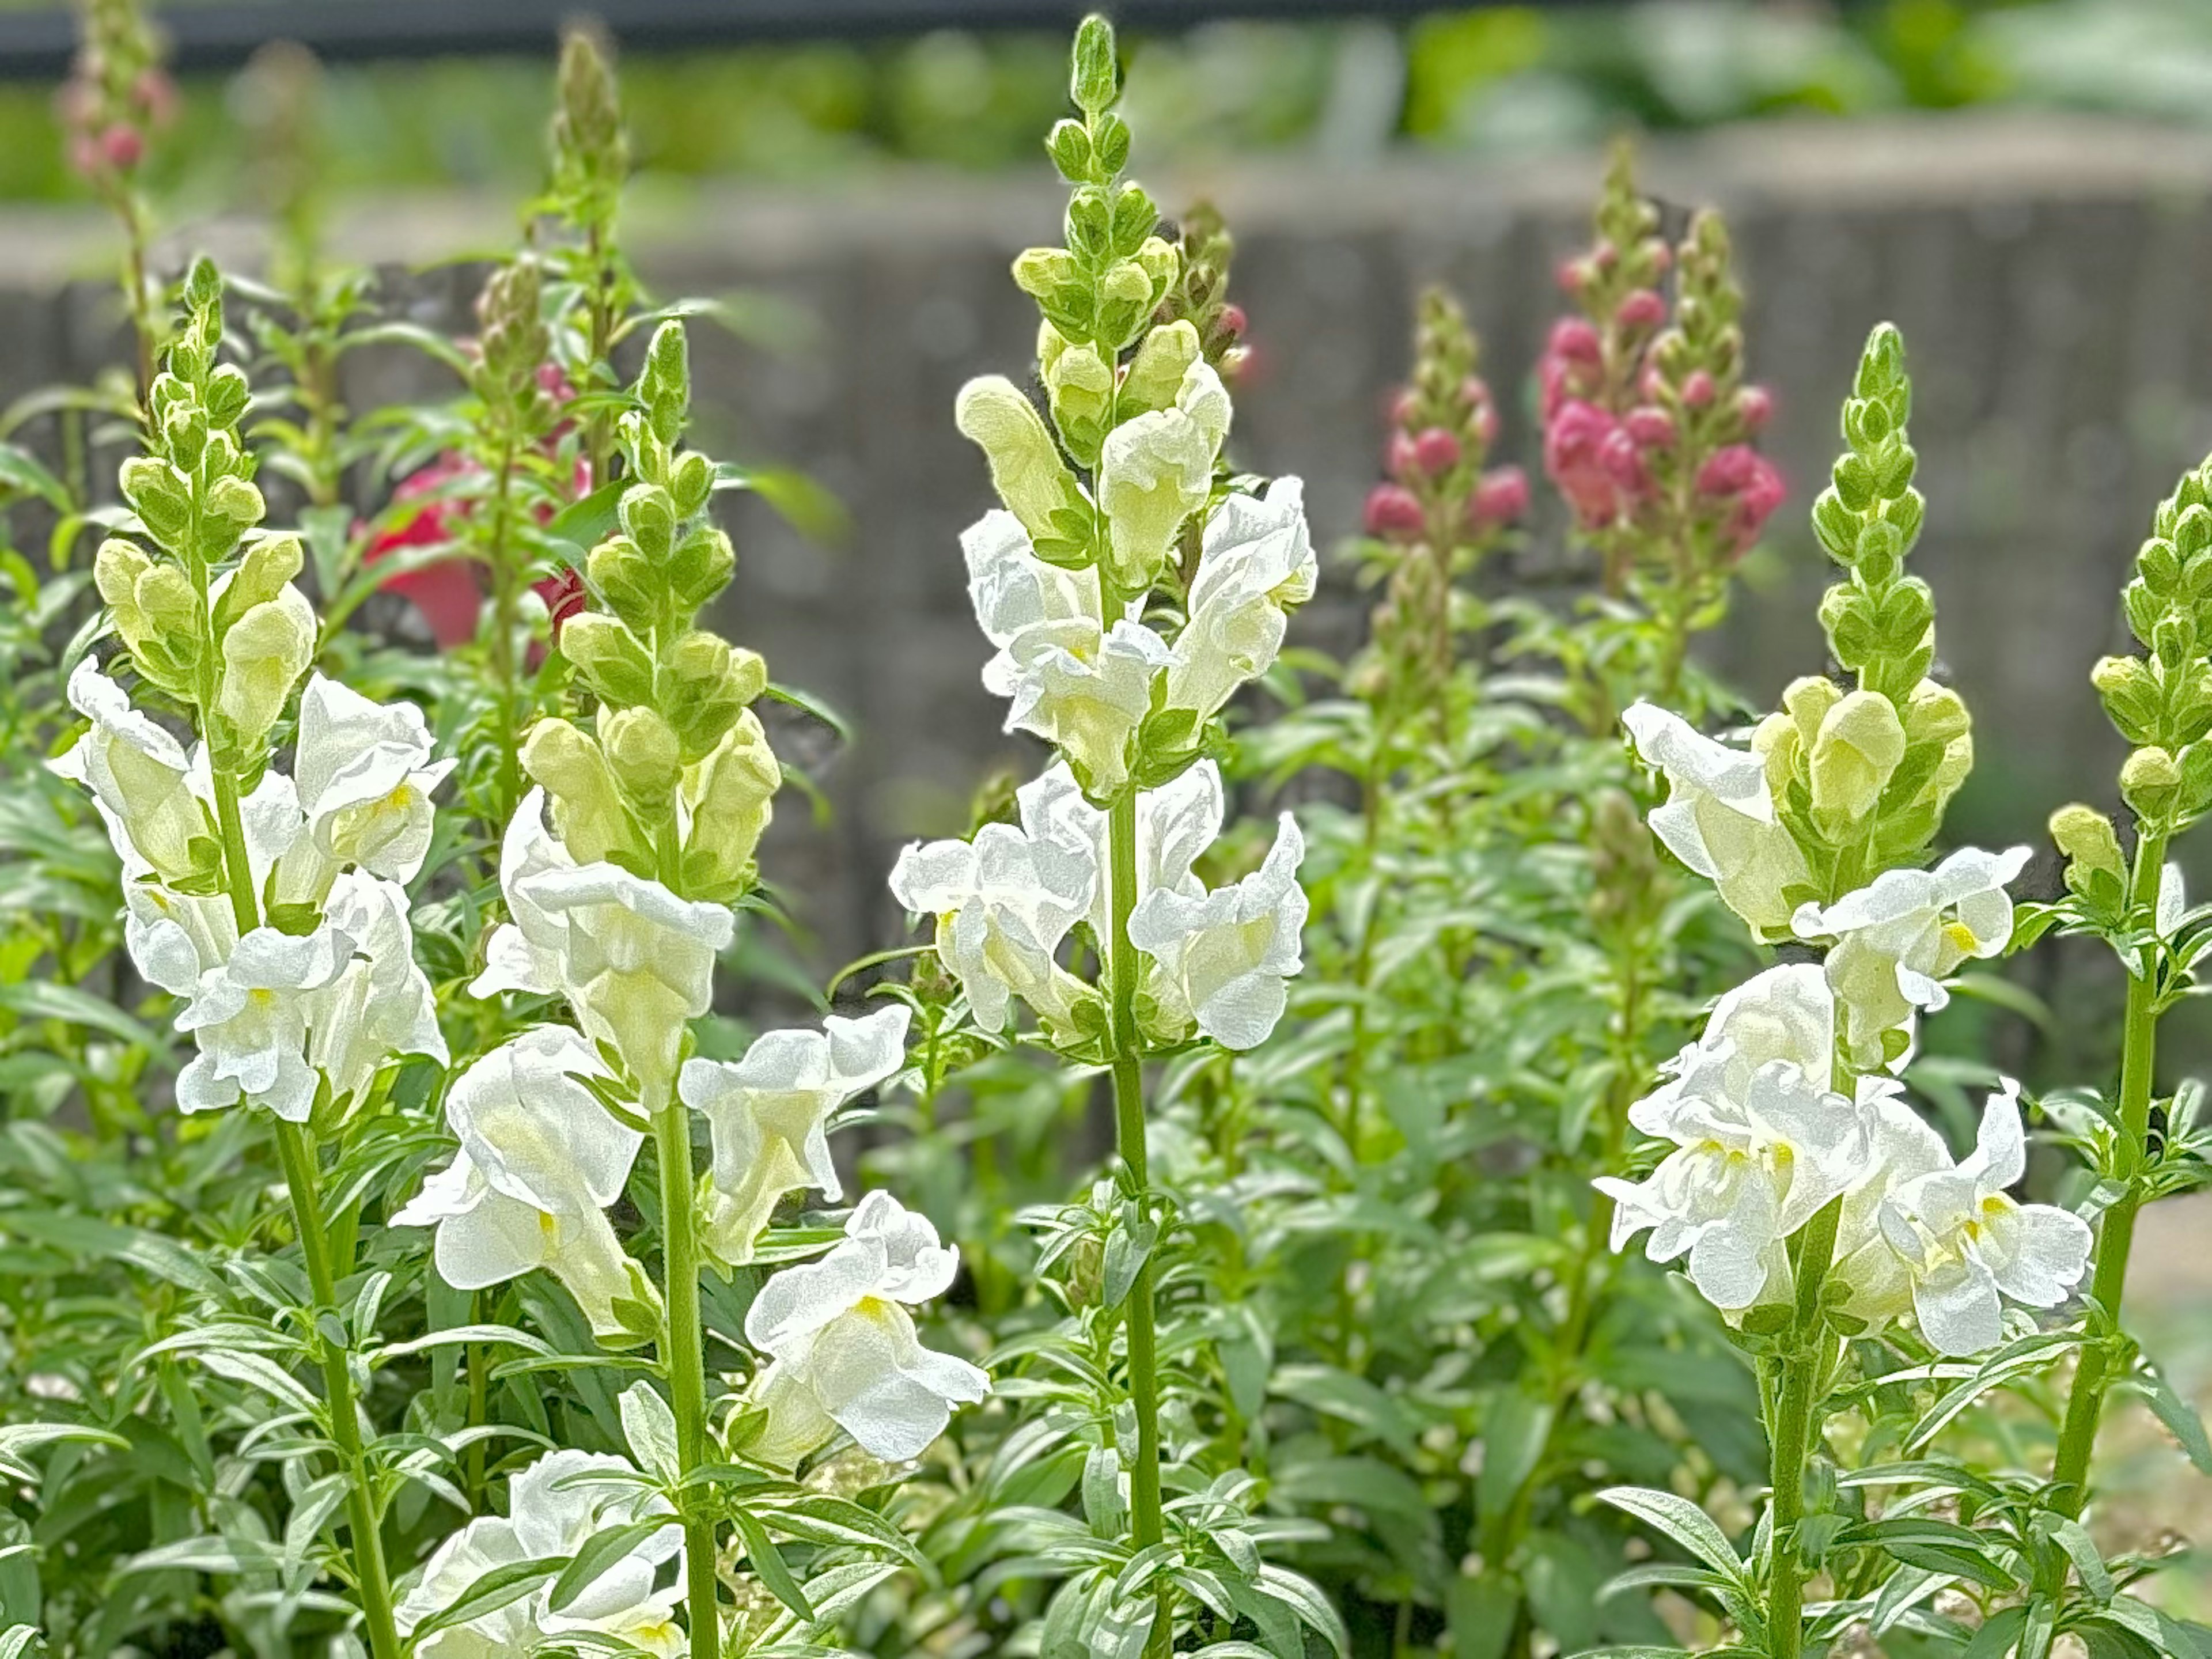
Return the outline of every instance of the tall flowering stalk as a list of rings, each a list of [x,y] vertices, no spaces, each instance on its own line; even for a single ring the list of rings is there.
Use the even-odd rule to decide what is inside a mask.
[[[1657,628],[1656,678],[1662,701],[1678,698],[1691,635],[1719,619],[1730,569],[1754,544],[1784,494],[1779,474],[1753,442],[1771,412],[1771,395],[1744,380],[1741,306],[1727,231],[1717,212],[1698,211],[1676,247],[1659,235],[1659,212],[1635,192],[1630,150],[1616,149],[1597,210],[1595,246],[1561,267],[1559,281],[1581,313],[1555,325],[1540,366],[1545,469],[1568,502],[1580,532],[1601,554],[1605,592],[1638,599]]]
[[[1016,791],[1016,823],[988,823],[971,838],[909,847],[892,875],[893,891],[909,911],[934,916],[936,956],[959,983],[975,1025],[995,1034],[1026,1004],[1042,1043],[1110,1073],[1121,1178],[1103,1203],[1065,1212],[1056,1257],[1081,1235],[1107,1267],[1085,1313],[1105,1349],[1119,1319],[1121,1401],[1098,1403],[1105,1477],[1093,1523],[1124,1534],[1114,1569],[1079,1553],[1047,1625],[1057,1632],[1138,1629],[1148,1651],[1167,1652],[1177,1626],[1180,1573],[1203,1543],[1170,1534],[1163,1489],[1164,1392],[1156,1304],[1175,1221],[1150,1175],[1145,1081],[1146,1059],[1206,1043],[1244,1049],[1266,1038],[1283,1011],[1306,906],[1295,877],[1304,843],[1287,814],[1258,871],[1210,889],[1194,868],[1223,828],[1220,773],[1206,752],[1213,720],[1236,691],[1275,660],[1290,610],[1310,596],[1316,572],[1295,478],[1252,495],[1217,483],[1231,404],[1197,322],[1166,306],[1183,271],[1146,191],[1122,177],[1129,147],[1111,29],[1095,16],[1076,35],[1071,89],[1079,116],[1055,126],[1047,148],[1071,188],[1065,246],[1030,249],[1014,263],[1015,281],[1038,302],[1044,415],[1009,380],[987,376],[962,390],[956,420],[983,452],[1001,503],[963,536],[977,620],[995,651],[983,684],[1009,702],[1006,728],[1041,736],[1057,751],[1047,772]],[[1061,957],[1073,935],[1097,970],[1080,976]]]
[[[653,1344],[665,1393],[641,1383],[622,1399],[631,1460],[602,1459],[570,1481],[620,1514],[585,1512],[560,1526],[525,1509],[524,1475],[516,1476],[507,1522],[483,1516],[447,1542],[404,1611],[414,1639],[520,1644],[591,1631],[653,1651],[712,1659],[750,1616],[721,1597],[720,1567],[725,1525],[772,1600],[812,1629],[811,1603],[772,1537],[808,1519],[882,1537],[877,1516],[794,1484],[791,1472],[841,1434],[890,1462],[915,1458],[945,1429],[952,1405],[981,1398],[988,1380],[971,1364],[921,1347],[908,1310],[948,1289],[958,1260],[927,1224],[880,1192],[864,1196],[822,1260],[783,1269],[763,1285],[743,1318],[753,1368],[741,1389],[708,1369],[702,1310],[702,1277],[755,1264],[781,1201],[805,1188],[842,1196],[825,1137],[833,1112],[902,1068],[907,1009],[764,1036],[735,1063],[693,1058],[688,1023],[709,1012],[714,967],[758,879],[755,854],[781,773],[751,704],[767,684],[762,659],[698,625],[698,613],[728,585],[734,552],[709,515],[717,470],[704,454],[680,448],[690,402],[684,336],[674,322],[658,330],[616,432],[625,467],[616,533],[592,549],[585,570],[593,604],[568,621],[559,647],[595,709],[589,728],[556,714],[531,726],[520,758],[532,787],[507,828],[499,873],[509,920],[489,937],[473,994],[557,996],[576,1023],[530,1030],[474,1062],[448,1090],[445,1112],[459,1150],[394,1221],[435,1227],[438,1269],[455,1289],[479,1290],[542,1268],[559,1281],[603,1344]],[[653,1146],[659,1274],[629,1250],[610,1217],[647,1142]],[[611,1524],[623,1547],[592,1554],[584,1546]],[[502,1603],[484,1601],[486,1579],[519,1588]],[[700,1171],[694,1136],[703,1120],[712,1158]],[[659,1569],[679,1562],[679,1587],[659,1586]]]
[[[636,286],[616,235],[616,220],[629,166],[629,144],[608,42],[588,26],[571,25],[564,34],[558,77],[558,106],[550,134],[554,174],[544,203],[568,236],[548,252],[564,278],[564,350],[560,354],[576,395],[598,400],[585,417],[585,453],[589,489],[610,483],[614,420],[604,400],[620,386],[611,361],[619,331],[636,296]]]
[[[91,185],[116,219],[125,242],[123,286],[137,351],[137,391],[143,399],[153,380],[165,333],[161,283],[149,267],[152,217],[139,181],[153,134],[175,118],[177,92],[166,70],[166,44],[137,0],[79,0],[80,44],[70,76],[57,95],[71,166]]]
[[[1772,1478],[1755,1560],[1747,1563],[1670,1495],[1618,1489],[1603,1495],[1680,1540],[1717,1574],[1709,1583],[1758,1652],[1785,1659],[1832,1642],[1856,1609],[1845,1602],[1808,1621],[1805,1585],[1837,1545],[1849,1540],[1824,1426],[1862,1339],[1910,1317],[1938,1355],[1975,1355],[2002,1340],[2007,1305],[2055,1307],[2086,1270],[2089,1231],[2072,1213],[2009,1198],[2025,1168],[2021,1115],[2012,1085],[1989,1099],[1974,1154],[1959,1161],[1905,1104],[1893,1074],[1911,1052],[1917,1018],[1946,1006],[1945,980],[1966,961],[2002,952],[2011,939],[2014,907],[2006,890],[2028,854],[1959,849],[1929,870],[1920,866],[1972,757],[1970,723],[1958,697],[1928,678],[1935,642],[1933,597],[1903,566],[1924,514],[1905,424],[1911,398],[1899,335],[1885,325],[1871,336],[1843,416],[1848,447],[1812,514],[1820,543],[1847,574],[1823,599],[1820,615],[1835,659],[1856,684],[1798,679],[1741,751],[1645,703],[1626,719],[1639,753],[1667,776],[1670,794],[1650,818],[1654,835],[1760,936],[1824,947],[1822,963],[1773,967],[1721,999],[1701,1036],[1629,1116],[1666,1154],[1644,1181],[1600,1180],[1614,1205],[1615,1247],[1647,1231],[1652,1259],[1681,1261],[1696,1288],[1736,1326],[1759,1369]]]
[[[2137,1216],[2145,1202],[2197,1184],[2205,1147],[2203,1127],[2185,1109],[2159,1109],[2155,1074],[2159,1019],[2192,987],[2203,946],[2178,868],[2166,859],[2172,841],[2212,809],[2212,672],[2205,653],[2212,618],[2201,593],[2204,572],[2212,571],[2212,462],[2188,473],[2159,508],[2124,596],[2124,617],[2142,652],[2100,660],[2092,678],[2106,714],[2131,750],[2119,773],[2119,793],[2135,820],[2132,856],[2124,858],[2112,821],[2087,805],[2068,805],[2052,817],[2050,830],[2066,861],[2066,896],[2031,914],[2024,937],[2055,925],[2105,939],[2127,972],[2118,1085],[2111,1107],[2072,1124],[2075,1143],[2090,1157],[2106,1199],[2099,1218],[2084,1340],[2060,1424],[2047,1500],[2061,1523],[2079,1518],[2092,1495],[2091,1463],[2106,1401],[2117,1384],[2134,1386],[2168,1413],[2179,1404],[2168,1386],[2138,1356],[2120,1321]],[[2035,1594],[2054,1609],[2075,1563],[2055,1528],[2035,1562]]]
[[[204,260],[187,277],[185,319],[149,390],[150,452],[124,465],[120,483],[141,535],[103,543],[94,566],[99,589],[143,691],[187,714],[199,741],[191,753],[88,658],[72,674],[70,698],[92,727],[56,768],[91,791],[125,866],[127,946],[144,978],[184,1000],[176,1029],[191,1033],[198,1053],[176,1080],[177,1104],[188,1114],[243,1104],[270,1121],[312,1302],[300,1313],[298,1348],[323,1376],[315,1422],[338,1467],[348,1528],[339,1571],[351,1583],[375,1659],[398,1659],[400,1649],[381,1530],[389,1475],[368,1448],[337,1285],[351,1271],[348,1230],[327,1210],[319,1148],[368,1108],[386,1064],[403,1052],[447,1058],[426,980],[413,965],[405,889],[428,851],[431,792],[443,778],[421,714],[405,703],[383,708],[316,675],[298,702],[290,776],[272,765],[272,751],[316,644],[315,616],[293,580],[303,562],[300,538],[260,530],[264,507],[236,428],[250,398],[245,375],[219,360],[224,339],[221,280]]]

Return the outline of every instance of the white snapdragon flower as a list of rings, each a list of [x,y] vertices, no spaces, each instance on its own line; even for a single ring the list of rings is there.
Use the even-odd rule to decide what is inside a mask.
[[[1656,1262],[1687,1257],[1686,1272],[1701,1293],[1724,1312],[1740,1312],[1772,1297],[1771,1283],[1788,1274],[1783,1242],[1848,1188],[1863,1150],[1863,1133],[1850,1103],[1814,1085],[1795,1066],[1776,1062],[1757,1073],[1741,1100],[1684,1097],[1662,1120],[1647,1114],[1636,1127],[1675,1143],[1676,1148],[1643,1183],[1601,1176],[1595,1184],[1615,1200],[1612,1248],[1623,1249],[1637,1233],[1650,1229],[1645,1253]]]
[[[1103,440],[1097,474],[1098,507],[1109,521],[1111,563],[1124,590],[1149,588],[1184,520],[1204,506],[1211,491],[1214,463],[1231,422],[1231,403],[1217,372],[1200,357],[1186,368],[1173,406],[1139,415],[1111,429]]]
[[[1029,536],[1012,513],[994,509],[963,534],[971,594],[980,626],[998,651],[982,672],[985,688],[1011,701],[1005,729],[1029,731],[1059,746],[1080,764],[1096,788],[1110,793],[1126,779],[1127,743],[1150,708],[1154,676],[1176,660],[1176,653],[1139,617],[1141,600],[1111,619],[1105,615],[1096,569],[1066,570],[1037,557]]]
[[[568,1027],[548,1025],[526,1033],[479,1059],[452,1083],[446,1096],[446,1115],[460,1148],[450,1167],[428,1178],[421,1192],[392,1218],[393,1226],[436,1226],[434,1258],[440,1274],[456,1289],[480,1289],[544,1267],[568,1290],[599,1334],[625,1330],[612,1305],[617,1297],[644,1299],[648,1293],[604,1212],[623,1193],[643,1136],[615,1119],[581,1078],[607,1079],[611,1073],[590,1043]]]
[[[301,697],[294,778],[307,823],[310,848],[301,849],[323,868],[306,878],[305,892],[312,897],[317,882],[348,866],[357,866],[375,876],[406,884],[419,872],[430,842],[433,814],[429,797],[456,763],[432,760],[434,743],[419,708],[404,701],[383,706],[316,672]]]
[[[596,1531],[674,1512],[665,1498],[638,1486],[634,1466],[621,1457],[562,1449],[548,1454],[514,1477],[510,1486],[510,1516],[480,1516],[447,1540],[431,1557],[418,1583],[403,1597],[394,1612],[405,1635],[455,1603],[485,1572],[525,1561],[573,1556]],[[672,1519],[669,1527],[652,1534],[581,1589],[576,1599],[557,1614],[551,1610],[550,1583],[467,1622],[430,1634],[415,1651],[420,1659],[509,1659],[565,1637],[602,1637],[662,1659],[673,1659],[686,1650],[684,1636],[674,1616],[680,1594],[675,1585],[656,1589],[660,1566],[682,1553],[681,1528]]]
[[[1218,764],[1203,757],[1164,786],[1139,793],[1135,811],[1137,901],[1158,890],[1203,899],[1206,890],[1194,873],[1194,865],[1220,834],[1225,814],[1224,793]],[[1089,861],[1091,896],[1088,916],[1096,939],[1106,942],[1110,932],[1109,815],[1088,802],[1066,765],[1057,763],[1016,791],[1016,804],[1022,827],[1033,842],[1048,842],[1079,853]]]
[[[726,907],[684,900],[665,887],[608,862],[577,865],[544,827],[544,791],[533,787],[520,806],[503,845],[501,878],[512,921],[496,930],[488,947],[488,966],[470,988],[479,997],[506,989],[563,994],[587,1034],[612,1044],[632,1070],[650,1083],[672,1079],[686,1024],[709,1008],[714,960],[732,939],[735,921]]]
[[[1647,1255],[1662,1263],[1686,1256],[1688,1274],[1701,1293],[1724,1312],[1741,1312],[1771,1297],[1789,1270],[1783,1244],[1826,1205],[1850,1190],[1865,1174],[1868,1135],[1856,1103],[1822,1086],[1795,1058],[1769,1058],[1746,1073],[1726,1030],[1683,1055],[1669,1084],[1630,1109],[1630,1121],[1642,1133],[1674,1142],[1676,1147],[1642,1183],[1601,1176],[1594,1183],[1616,1202],[1612,1244],[1617,1251],[1648,1228]],[[1778,1021],[1762,1027],[1771,1034],[1788,1028]],[[1733,1029],[1747,1029],[1740,1013]]]
[[[1175,644],[1180,660],[1169,669],[1164,706],[1194,710],[1201,722],[1217,712],[1242,684],[1262,675],[1278,657],[1286,630],[1288,611],[1312,599],[1319,570],[1303,507],[1301,480],[1288,476],[1275,481],[1262,497],[1233,494],[1224,500],[1205,526],[1200,558],[1188,595],[1188,623]]]
[[[2008,1079],[1985,1103],[1974,1151],[1954,1166],[1944,1154],[1938,1166],[1894,1183],[1879,1207],[1880,1234],[1899,1267],[1923,1336],[1938,1352],[1959,1357],[1986,1351],[2002,1340],[2004,1302],[2039,1309],[2059,1305],[2087,1271],[2094,1237],[2082,1218],[2055,1206],[2017,1203],[2007,1192],[2026,1172],[2026,1141],[2015,1084]]]
[[[745,1337],[772,1361],[757,1379],[753,1402],[769,1413],[763,1431],[750,1450],[767,1461],[789,1467],[842,1429],[872,1455],[894,1462],[915,1458],[946,1429],[952,1406],[981,1401],[989,1389],[988,1375],[964,1360],[922,1347],[908,1310],[947,1291],[957,1272],[957,1249],[942,1246],[931,1223],[880,1191],[864,1197],[847,1223],[846,1237],[818,1261],[783,1269],[766,1281],[746,1316]]]
[[[712,1146],[705,1242],[719,1259],[732,1267],[747,1263],[781,1199],[792,1191],[811,1188],[833,1202],[842,1198],[842,1188],[827,1138],[830,1116],[849,1100],[896,1073],[903,1063],[910,1010],[894,1003],[861,1018],[827,1017],[822,1030],[788,1030],[764,1033],[736,1063],[694,1059],[685,1062],[679,1079],[680,1098],[708,1120]]]
[[[53,773],[90,791],[119,857],[135,856],[163,878],[180,878],[195,870],[192,841],[214,842],[216,830],[188,780],[190,763],[183,747],[173,735],[132,704],[127,693],[88,655],[73,671],[66,688],[69,702],[93,724],[70,750],[49,763]]]
[[[1005,1027],[1012,996],[1019,996],[1046,1018],[1064,1019],[1084,987],[1055,961],[1055,953],[1074,923],[1090,911],[1096,875],[1088,851],[1056,836],[1035,836],[1009,824],[985,824],[972,840],[911,843],[902,851],[890,877],[890,890],[905,909],[936,918],[936,951],[945,967],[959,979],[980,1027],[994,1031]]]
[[[1300,939],[1309,905],[1296,875],[1304,851],[1302,836],[1291,813],[1281,814],[1276,838],[1261,868],[1234,884],[1196,896],[1172,887],[1158,887],[1139,897],[1129,916],[1127,933],[1131,945],[1152,957],[1158,970],[1146,981],[1164,1022],[1170,1027],[1193,1022],[1202,1034],[1232,1049],[1256,1048],[1272,1031],[1287,1004],[1286,980],[1301,970]]]
[[[243,1098],[295,1123],[307,1121],[316,1095],[316,1074],[304,1055],[313,995],[338,979],[353,951],[353,941],[325,921],[307,934],[295,936],[268,927],[255,927],[239,939],[222,964],[204,970],[175,1022],[176,1030],[193,1032],[199,1051],[177,1078],[176,1098],[185,1113],[222,1108]]]
[[[334,1100],[360,1099],[384,1061],[399,1053],[428,1055],[443,1065],[449,1058],[428,980],[414,962],[407,896],[398,883],[355,870],[337,878],[324,907],[328,923],[351,942],[353,954],[331,982],[308,994],[306,1012],[308,1028],[307,1062],[328,1079]]]
[[[1787,829],[1778,821],[1762,757],[1729,747],[1698,732],[1679,716],[1641,701],[1622,715],[1640,757],[1664,774],[1669,785],[1668,799],[1649,816],[1653,834],[1688,868],[1714,883],[1722,900],[1763,937],[1786,934],[1792,922],[1787,890],[1811,880],[1803,854]]]
[[[2025,847],[1996,854],[1970,847],[1951,854],[1932,871],[1892,870],[1826,908],[1810,902],[1798,908],[1792,923],[1800,939],[1835,941],[1826,959],[1826,977],[1842,1007],[1853,1060],[1869,1069],[1883,1062],[1882,1033],[1909,1024],[1916,1010],[1939,1011],[1948,1000],[1941,981],[1969,958],[1994,957],[2005,950],[2012,931],[2013,905],[2005,886],[2021,873],[2031,854]]]

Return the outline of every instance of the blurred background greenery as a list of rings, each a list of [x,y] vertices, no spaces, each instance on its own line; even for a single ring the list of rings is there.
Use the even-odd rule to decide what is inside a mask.
[[[1442,10],[1410,21],[1212,22],[1178,34],[1133,40],[1133,116],[1155,159],[1307,147],[1349,155],[1403,144],[1498,155],[1581,146],[1625,125],[1683,131],[1789,110],[1849,115],[2002,103],[2130,112],[2199,125],[2212,125],[2212,0],[1876,0],[1846,5],[1726,0],[1649,0],[1649,3]],[[739,173],[787,180],[915,160],[967,170],[1025,163],[1062,102],[1059,33],[934,32],[911,38],[632,54],[623,68],[638,159],[645,173],[678,179]],[[529,191],[539,179],[548,83],[542,61],[479,58],[332,65],[324,106],[332,187],[374,190],[434,184]],[[249,82],[235,73],[187,75],[179,128],[160,147],[149,184],[179,206],[213,210],[236,204],[251,138],[236,116]],[[81,193],[56,141],[48,85],[0,85],[0,198],[69,200]]]

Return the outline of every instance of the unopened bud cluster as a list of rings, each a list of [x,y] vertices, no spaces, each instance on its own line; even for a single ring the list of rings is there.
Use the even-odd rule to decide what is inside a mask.
[[[1783,708],[1761,725],[1753,744],[1764,756],[1778,808],[1816,872],[1832,870],[1848,854],[1861,871],[1914,862],[1932,841],[1951,798],[1972,768],[1971,718],[1957,694],[1929,678],[1935,645],[1933,597],[1925,583],[1903,568],[1924,514],[1923,499],[1911,484],[1916,459],[1905,428],[1911,399],[1899,335],[1884,325],[1869,339],[1842,418],[1848,447],[1812,513],[1817,535],[1848,575],[1825,595],[1820,614],[1836,660],[1857,678],[1857,689],[1846,690],[1825,678],[1802,679],[1785,690]]]
[[[143,13],[137,0],[82,0],[82,43],[69,77],[57,94],[58,109],[66,135],[70,165],[76,173],[99,185],[129,179],[143,163],[150,135],[174,120],[179,100],[163,64],[164,45]]]
[[[611,222],[630,161],[618,91],[606,41],[591,27],[573,24],[564,35],[558,73],[558,104],[552,127],[553,192],[571,220],[587,226]]]
[[[1559,283],[1580,312],[1555,324],[1540,366],[1546,468],[1581,526],[1606,552],[1609,586],[1624,586],[1639,554],[1663,556],[1665,577],[1703,591],[1754,543],[1784,494],[1779,475],[1753,444],[1771,410],[1769,393],[1743,381],[1741,301],[1725,228],[1717,213],[1699,212],[1678,249],[1660,236],[1658,210],[1637,194],[1626,148],[1616,151],[1597,212],[1593,249],[1561,266]]]
[[[1395,398],[1384,464],[1389,475],[1368,496],[1364,522],[1388,574],[1385,593],[1373,617],[1375,677],[1420,699],[1432,695],[1451,675],[1455,634],[1468,624],[1468,596],[1455,585],[1527,511],[1529,488],[1519,467],[1486,465],[1499,425],[1490,389],[1478,374],[1479,343],[1457,303],[1443,289],[1431,289],[1420,300],[1412,380]]]
[[[211,265],[202,260],[186,279],[186,320],[149,392],[148,453],[124,463],[120,486],[151,550],[122,536],[105,541],[95,557],[95,581],[143,677],[181,702],[200,706],[204,732],[217,763],[258,775],[269,733],[313,654],[317,628],[312,607],[291,582],[302,566],[302,549],[296,536],[252,536],[265,514],[252,457],[237,433],[250,393],[239,368],[216,362],[223,326],[221,282]]]
[[[1182,270],[1154,317],[1160,325],[1186,320],[1197,331],[1203,356],[1232,387],[1249,363],[1250,349],[1243,341],[1248,322],[1242,307],[1227,300],[1228,281],[1236,244],[1218,210],[1201,203],[1183,216],[1177,243]]]
[[[558,414],[555,400],[544,385],[543,366],[548,362],[552,341],[542,309],[544,283],[539,265],[527,258],[519,258],[491,274],[477,304],[479,333],[471,386],[483,406],[485,431],[496,443],[520,448],[549,431]]]
[[[562,718],[545,719],[532,727],[522,757],[525,770],[549,793],[561,841],[580,860],[605,860],[666,884],[688,898],[727,902],[753,883],[755,848],[768,822],[781,770],[750,704],[766,687],[761,657],[696,625],[696,613],[728,584],[735,562],[730,542],[708,515],[715,470],[702,453],[676,451],[690,402],[684,334],[672,321],[654,334],[636,392],[642,407],[623,416],[618,435],[632,482],[618,504],[620,532],[591,550],[586,574],[597,605],[566,623],[559,647],[599,705],[592,733]]]
[[[2206,657],[2212,642],[2212,460],[2184,477],[2174,493],[2160,504],[2124,596],[2126,621],[2144,654],[2106,657],[2097,663],[2091,678],[2109,718],[2132,750],[2120,772],[2121,792],[2129,806],[2154,832],[2169,836],[2195,823],[2212,804],[2212,665]]]

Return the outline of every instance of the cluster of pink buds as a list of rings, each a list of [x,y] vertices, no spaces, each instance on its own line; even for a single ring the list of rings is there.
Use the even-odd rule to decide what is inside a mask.
[[[1378,539],[1406,543],[1426,539],[1440,544],[1482,542],[1524,516],[1530,498],[1527,479],[1518,466],[1486,467],[1486,454],[1497,438],[1498,422],[1492,394],[1482,379],[1472,372],[1472,339],[1455,306],[1439,292],[1425,296],[1415,377],[1394,399],[1385,459],[1387,478],[1371,489],[1365,507],[1365,528]]]
[[[1772,409],[1767,392],[1742,382],[1739,304],[1724,228],[1716,215],[1698,214],[1678,248],[1660,236],[1658,211],[1636,193],[1626,149],[1616,153],[1598,209],[1594,246],[1559,267],[1559,283],[1577,310],[1555,325],[1539,366],[1546,471],[1572,512],[1577,527],[1604,554],[1607,586],[1620,590],[1643,560],[1679,579],[1705,580],[1753,545],[1785,493],[1778,471],[1753,446]]]
[[[173,122],[179,105],[175,85],[162,65],[162,43],[133,0],[87,0],[82,41],[69,78],[57,92],[57,112],[65,135],[69,162],[74,172],[96,185],[128,179],[145,160],[149,136]]]

